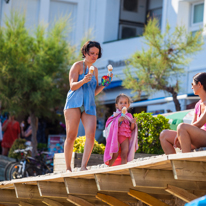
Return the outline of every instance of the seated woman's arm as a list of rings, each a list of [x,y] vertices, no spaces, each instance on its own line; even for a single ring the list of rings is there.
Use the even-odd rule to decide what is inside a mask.
[[[191,124],[199,128],[201,128],[205,123],[206,125],[206,110],[201,116],[199,119],[200,120],[197,120]],[[195,115],[196,117],[196,114]]]

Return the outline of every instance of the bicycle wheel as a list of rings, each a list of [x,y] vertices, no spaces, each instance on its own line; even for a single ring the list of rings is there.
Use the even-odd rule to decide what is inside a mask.
[[[34,166],[28,166],[25,171],[24,173],[24,177],[35,176],[42,175],[42,174],[41,170],[40,170]]]
[[[9,162],[6,166],[4,172],[5,181],[6,180],[10,180],[9,173],[10,173],[10,169],[13,163],[14,164],[17,162]]]
[[[18,162],[16,163],[11,166],[9,174],[10,180],[15,179],[19,179],[23,177],[22,172],[22,164]]]

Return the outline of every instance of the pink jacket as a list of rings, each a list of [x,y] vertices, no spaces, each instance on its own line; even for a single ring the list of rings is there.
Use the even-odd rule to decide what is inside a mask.
[[[118,120],[121,116],[121,111],[116,111],[118,112],[114,112],[114,114],[108,118],[105,129],[106,135],[106,146],[104,154],[104,160],[105,164],[108,164],[108,161],[112,159],[113,153],[117,153],[119,151],[118,136]],[[138,137],[137,139],[138,131],[136,123],[135,125],[135,129],[132,131],[130,140],[129,141],[129,147],[128,158],[128,162],[133,160],[134,158],[135,151],[138,149]],[[121,163],[121,157],[120,154],[113,165],[120,165]],[[126,113],[125,118],[132,122],[131,114],[130,113]]]

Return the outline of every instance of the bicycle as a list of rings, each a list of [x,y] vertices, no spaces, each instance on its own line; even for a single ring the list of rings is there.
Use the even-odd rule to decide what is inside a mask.
[[[28,156],[28,152],[32,149],[32,147],[28,147],[25,149],[20,149],[13,151],[16,153],[21,153],[23,154],[23,158],[18,162],[13,162],[8,165],[7,166],[5,169],[5,178],[6,180],[17,179],[30,176],[35,176],[42,175],[48,173],[52,173],[53,171],[52,159],[47,159],[44,157],[50,153],[42,151],[38,154],[40,155],[35,157],[35,158]]]

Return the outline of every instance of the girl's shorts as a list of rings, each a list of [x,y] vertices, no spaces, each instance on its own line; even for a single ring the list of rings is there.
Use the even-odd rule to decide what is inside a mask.
[[[127,137],[125,136],[119,135],[118,137],[118,141],[120,144],[126,140],[128,138],[129,139],[131,137]]]

